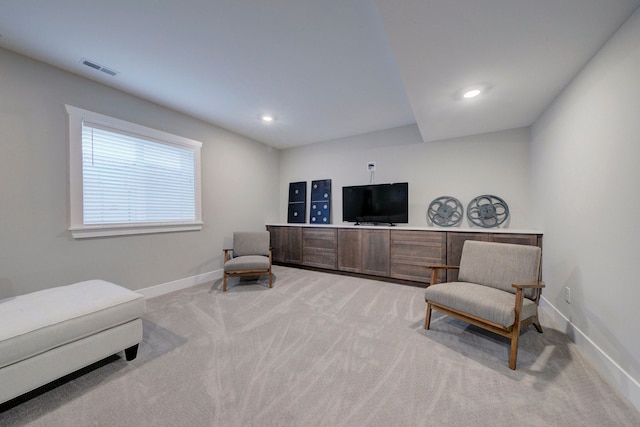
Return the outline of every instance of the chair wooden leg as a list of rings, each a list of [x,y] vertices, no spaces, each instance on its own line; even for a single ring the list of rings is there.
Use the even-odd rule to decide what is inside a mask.
[[[269,272],[269,288],[272,288],[272,272]]]
[[[543,333],[543,330],[541,325],[537,317],[533,320],[533,322],[532,323],[536,329],[539,333]]]
[[[515,370],[516,368],[517,359],[518,343],[518,337],[516,336],[511,338],[511,343],[509,365],[509,369]]]
[[[427,303],[427,307],[426,311],[424,328],[425,330],[429,330],[430,326],[430,320],[432,308],[430,303]]]
[[[520,324],[518,323],[514,325],[514,329],[511,338],[510,354],[509,363],[509,369],[516,370],[517,356],[519,339],[520,331]]]
[[[225,273],[223,276],[223,292],[226,292],[227,288],[227,276]]]

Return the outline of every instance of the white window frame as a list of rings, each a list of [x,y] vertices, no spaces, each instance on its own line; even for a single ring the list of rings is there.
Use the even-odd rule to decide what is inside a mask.
[[[65,104],[69,120],[69,181],[70,223],[69,230],[76,239],[85,238],[185,231],[196,231],[201,230],[203,225],[201,209],[201,142],[107,116]],[[122,223],[103,225],[90,225],[84,224],[83,205],[83,174],[82,151],[82,128],[84,120],[101,125],[114,130],[136,135],[148,140],[177,147],[190,149],[194,152],[195,170],[195,220],[186,222],[137,223]]]

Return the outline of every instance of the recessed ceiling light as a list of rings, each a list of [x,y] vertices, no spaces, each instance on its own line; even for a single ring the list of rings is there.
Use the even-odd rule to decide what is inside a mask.
[[[268,114],[265,114],[261,116],[261,120],[266,123],[274,122],[275,118],[273,115]]]
[[[481,94],[481,90],[479,89],[472,89],[463,93],[463,97],[468,99],[469,98],[473,98]]]
[[[476,82],[475,84],[471,84],[463,87],[453,94],[455,100],[462,100],[475,98],[479,96],[483,96],[492,89],[492,85],[490,83],[482,82]]]

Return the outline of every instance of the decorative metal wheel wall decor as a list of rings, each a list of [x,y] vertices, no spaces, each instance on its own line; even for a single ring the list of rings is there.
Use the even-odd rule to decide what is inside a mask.
[[[502,199],[494,195],[482,195],[475,198],[468,204],[467,211],[467,217],[470,222],[475,225],[486,228],[497,227],[505,222],[509,215],[509,209],[507,203]]]
[[[448,227],[459,224],[463,218],[463,207],[459,200],[450,196],[442,196],[433,200],[430,204],[427,211],[427,218],[434,224],[439,226]]]

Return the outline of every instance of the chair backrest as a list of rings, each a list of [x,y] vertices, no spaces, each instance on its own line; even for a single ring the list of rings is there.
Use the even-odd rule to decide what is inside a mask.
[[[234,232],[233,237],[233,253],[234,257],[250,255],[262,255],[267,256],[269,255],[270,241],[270,233],[267,231],[263,231],[259,232]]]
[[[541,256],[541,248],[533,246],[468,240],[464,242],[458,277],[458,281],[475,283],[496,288],[513,293],[517,292],[511,285],[517,282],[530,282],[539,280]],[[536,291],[530,289],[525,292],[525,296],[529,298],[535,298]]]

